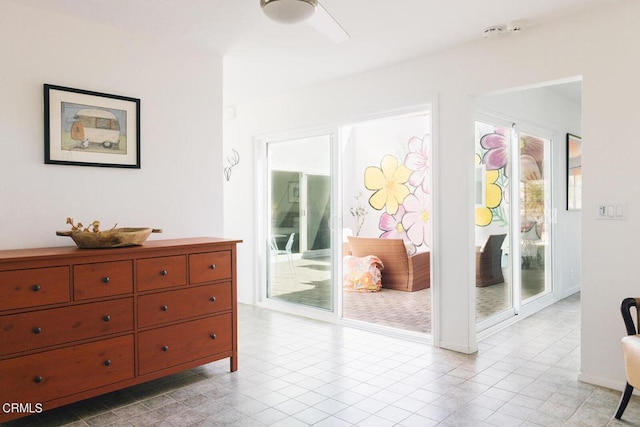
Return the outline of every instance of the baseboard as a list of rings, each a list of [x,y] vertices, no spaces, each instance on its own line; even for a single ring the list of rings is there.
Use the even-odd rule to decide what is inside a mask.
[[[560,299],[563,299],[572,295],[578,292],[580,292],[581,289],[579,285],[577,285],[573,287],[567,290],[566,290],[561,294]]]
[[[623,392],[626,384],[624,380],[620,381],[617,381],[609,379],[586,374],[580,373],[578,376],[578,380],[582,382]],[[633,394],[638,394],[635,389]]]
[[[455,351],[461,353],[468,354],[472,354],[477,352],[477,346],[476,348],[472,348],[468,346],[459,345],[459,344],[442,341],[439,343],[439,347],[445,349]]]

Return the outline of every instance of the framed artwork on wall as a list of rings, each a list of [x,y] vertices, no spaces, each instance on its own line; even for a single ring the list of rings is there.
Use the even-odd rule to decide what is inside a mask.
[[[299,201],[299,182],[289,182],[288,185],[288,199],[289,203],[298,203]]]
[[[140,99],[44,84],[44,142],[45,164],[55,164],[127,168],[140,168]]]
[[[582,142],[581,137],[567,133],[566,140],[567,144],[567,210],[580,210],[582,207],[582,180],[581,163]]]

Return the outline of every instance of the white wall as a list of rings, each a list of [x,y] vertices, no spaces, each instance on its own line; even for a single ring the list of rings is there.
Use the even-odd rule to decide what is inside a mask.
[[[270,166],[272,170],[289,171],[328,176],[330,173],[330,139],[326,136],[315,136],[310,138],[289,140],[276,143],[272,149],[272,154],[270,157]]]
[[[434,169],[440,188],[435,214],[439,221],[439,246],[434,266],[440,297],[441,346],[469,352],[476,348],[473,315],[473,175],[469,163],[473,157],[473,95],[583,75],[583,135],[584,207],[582,214],[582,314],[581,377],[591,382],[618,387],[624,385],[624,372],[619,342],[624,330],[619,314],[620,299],[638,293],[634,264],[640,220],[636,213],[640,182],[637,161],[640,148],[633,136],[640,134],[639,107],[640,87],[632,83],[640,73],[640,58],[632,54],[640,37],[640,28],[635,21],[640,14],[640,3],[629,0],[618,0],[600,10],[547,25],[529,28],[525,32],[477,42],[387,68],[311,87],[267,100],[237,106],[237,119],[225,124],[227,149],[236,148],[248,159],[252,158],[255,148],[253,137],[261,134],[334,122],[428,102],[438,93],[437,141],[439,153]],[[255,204],[234,196],[241,191],[248,191],[257,181],[253,173],[256,163],[249,159],[225,190],[225,217],[227,232],[246,240],[239,253],[246,260],[258,253],[253,237]],[[614,200],[628,203],[628,219],[624,221],[596,221],[595,214],[600,200]],[[255,299],[257,272],[247,269],[240,272],[240,299],[249,302]]]
[[[0,1],[0,56],[2,63],[0,86],[0,138],[2,145],[0,160],[0,249],[70,245],[72,240],[55,236],[55,230],[67,230],[66,218],[71,217],[86,224],[98,218],[106,229],[117,223],[121,226],[150,226],[164,229],[164,234],[152,235],[151,239],[222,234],[222,58],[157,43],[97,25],[23,7],[13,2]],[[132,97],[141,98],[141,170],[130,169],[45,165],[43,150],[43,83]]]

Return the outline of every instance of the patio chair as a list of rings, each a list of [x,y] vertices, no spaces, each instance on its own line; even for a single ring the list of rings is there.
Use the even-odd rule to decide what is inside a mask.
[[[295,276],[295,271],[293,261],[292,249],[294,241],[295,233],[291,233],[288,239],[284,250],[280,250],[277,245],[275,237],[271,237],[271,245],[270,243],[272,253],[276,262],[276,275],[278,275],[277,270],[277,259],[278,255],[286,255],[289,265],[290,271],[292,276]]]
[[[632,395],[634,387],[640,387],[640,336],[631,314],[631,308],[636,306],[636,313],[640,315],[640,298],[625,298],[621,304],[621,313],[624,321],[628,336],[622,338],[621,342],[624,354],[625,368],[627,382],[615,415],[616,420],[621,418]]]
[[[521,265],[523,269],[527,269],[533,266],[535,262],[540,263],[542,260],[538,249],[541,248],[537,245],[541,242],[540,229],[539,231],[540,226],[536,220],[521,227]]]
[[[507,234],[502,234],[498,235],[490,235],[483,247],[476,247],[476,287],[482,287],[492,285],[504,282],[501,264],[502,252],[502,246]]]
[[[382,287],[384,288],[411,292],[425,289],[430,287],[430,252],[424,252],[409,256],[404,243],[402,239],[389,239],[348,236],[349,245],[353,256],[358,257],[365,257],[371,255],[377,256],[385,266],[382,272]]]

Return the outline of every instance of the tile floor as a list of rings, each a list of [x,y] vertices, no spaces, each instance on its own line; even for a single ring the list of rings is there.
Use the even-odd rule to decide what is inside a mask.
[[[228,360],[220,361],[166,378],[47,412],[38,417],[27,418],[6,424],[12,426],[274,426],[503,426],[640,426],[640,399],[633,397],[622,422],[612,419],[621,393],[576,381],[579,368],[579,298],[576,294],[480,342],[478,355],[465,355],[428,346],[422,343],[407,341],[249,306],[239,307],[240,371],[230,374]]]
[[[345,318],[422,333],[431,334],[431,288],[415,292],[403,292],[383,288],[380,292],[370,293],[351,292],[347,291],[343,292],[343,314]],[[272,298],[329,310],[331,306],[331,262],[324,258],[312,259],[301,259],[295,256],[291,265],[286,257],[281,255],[278,262],[272,262],[270,294]],[[480,321],[511,307],[511,287],[507,282],[484,287],[476,287],[476,319]],[[544,291],[544,266],[537,262],[522,271],[522,297],[525,299]],[[505,270],[504,277],[508,280],[509,272]]]
[[[413,292],[406,292],[382,288],[379,292],[366,293],[345,291],[343,295],[343,318],[354,320],[427,334],[431,333],[431,288]]]

